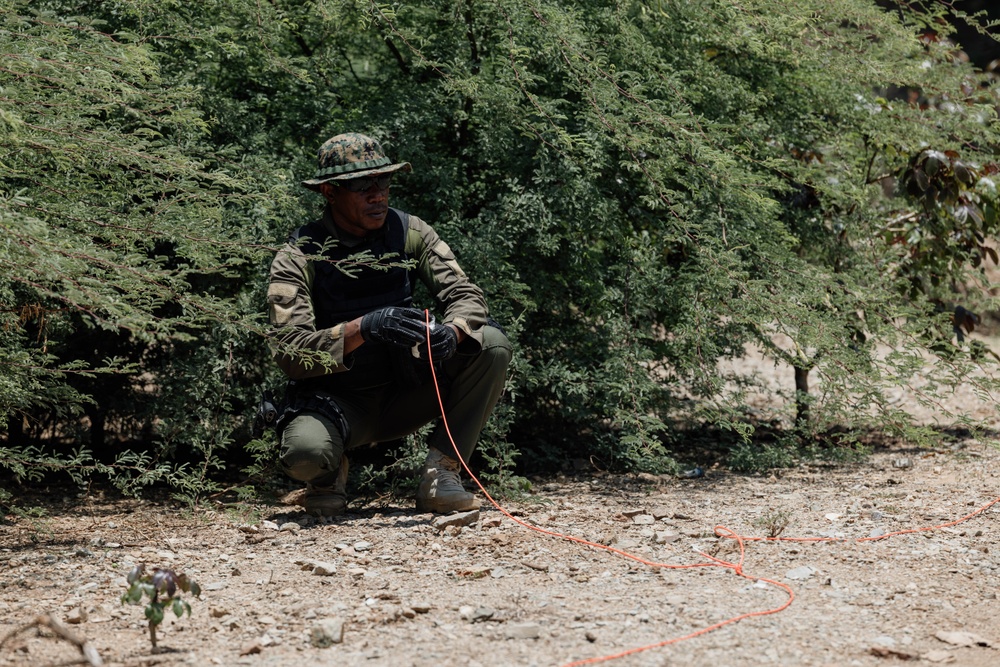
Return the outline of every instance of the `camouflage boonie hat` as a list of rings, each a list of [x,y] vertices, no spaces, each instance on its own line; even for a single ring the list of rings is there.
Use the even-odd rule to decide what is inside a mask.
[[[394,163],[386,156],[380,143],[374,139],[358,133],[347,133],[334,136],[323,143],[318,152],[318,167],[314,177],[308,180],[302,181],[302,185],[313,190],[318,190],[320,184],[332,180],[344,180],[360,177],[391,173],[401,170],[409,172],[412,166],[407,162]]]

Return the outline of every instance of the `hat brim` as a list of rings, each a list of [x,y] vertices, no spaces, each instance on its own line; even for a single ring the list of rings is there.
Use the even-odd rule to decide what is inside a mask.
[[[301,185],[312,190],[318,191],[321,184],[329,181],[346,180],[363,177],[392,173],[399,171],[411,172],[412,168],[409,162],[402,162],[371,169],[356,171],[333,175],[327,177],[302,181]]]

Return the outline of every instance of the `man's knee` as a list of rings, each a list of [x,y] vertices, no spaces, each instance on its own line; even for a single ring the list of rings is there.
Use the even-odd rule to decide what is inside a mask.
[[[497,328],[490,326],[483,327],[483,340],[481,356],[484,356],[490,366],[498,368],[504,373],[512,358],[512,347],[504,332]]]
[[[293,418],[283,430],[281,439],[282,443],[280,462],[284,471],[289,477],[301,481],[312,481],[325,475],[334,474],[339,466],[344,447],[342,436],[337,426],[328,418],[317,413],[303,412]]]

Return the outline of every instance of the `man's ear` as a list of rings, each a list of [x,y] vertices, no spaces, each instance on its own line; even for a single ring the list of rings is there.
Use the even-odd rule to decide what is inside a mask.
[[[326,199],[330,201],[333,195],[336,186],[335,186],[328,182],[318,184],[319,191],[324,197]]]

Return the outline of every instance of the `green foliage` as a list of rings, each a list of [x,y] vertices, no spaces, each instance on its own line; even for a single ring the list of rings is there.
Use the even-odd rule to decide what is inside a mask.
[[[393,185],[393,203],[430,221],[452,246],[516,346],[506,398],[483,436],[484,478],[500,488],[520,486],[520,476],[582,459],[602,468],[672,472],[681,429],[704,422],[739,436],[730,462],[742,470],[786,464],[835,430],[844,449],[867,428],[927,441],[894,397],[913,382],[929,406],[964,382],[985,395],[995,388],[992,353],[954,333],[955,304],[972,314],[992,310],[987,275],[997,223],[995,83],[955,54],[949,19],[990,27],[989,19],[949,3],[900,3],[888,12],[869,0],[588,2],[379,4],[345,0],[326,2],[0,1],[0,45],[6,55],[0,135],[0,427],[9,429],[0,464],[20,479],[62,468],[57,460],[35,456],[43,440],[78,451],[69,467],[80,477],[103,474],[130,493],[163,482],[192,504],[219,487],[225,467],[248,446],[251,476],[272,472],[275,443],[251,438],[245,427],[262,388],[281,386],[262,334],[267,261],[289,230],[319,215],[320,199],[296,184],[314,169],[315,148],[340,131],[366,131],[415,169]],[[744,408],[759,379],[719,370],[752,348],[796,371],[799,387],[778,396],[788,408],[769,416],[795,432],[779,446],[754,442],[756,423]]]
[[[51,530],[46,527],[43,521],[47,514],[43,508],[37,507],[25,507],[22,503],[18,503],[14,494],[5,489],[0,489],[0,524],[7,524],[9,516],[22,526],[29,525],[31,531],[28,538],[32,543],[38,542],[38,533],[51,533]]]
[[[260,271],[271,251],[257,242],[265,237],[264,206],[283,197],[249,169],[254,164],[229,147],[212,145],[196,88],[164,77],[156,52],[136,34],[110,32],[101,20],[8,1],[0,14],[0,43],[8,56],[3,81],[5,100],[0,145],[4,176],[0,193],[0,219],[4,240],[0,250],[0,291],[4,294],[0,404],[14,441],[89,443],[92,449],[67,461],[32,455],[32,444],[6,451],[0,462],[20,479],[33,479],[43,471],[66,470],[78,478],[96,472],[110,475],[120,487],[131,491],[166,478],[189,500],[210,489],[207,472],[222,465],[218,453],[229,444],[234,425],[232,379],[216,364],[244,340],[260,346],[260,312],[248,287],[261,284]],[[151,451],[115,450],[118,437],[156,443]],[[262,359],[242,364],[259,377]],[[181,444],[189,460],[173,456]]]
[[[743,443],[734,447],[727,460],[729,467],[733,470],[739,472],[759,472],[765,470],[791,467],[795,461],[796,443],[787,441],[758,444]]]
[[[171,610],[177,618],[181,618],[185,612],[191,616],[191,605],[182,597],[181,593],[189,593],[195,597],[200,597],[200,586],[183,574],[178,574],[169,569],[154,568],[151,574],[145,571],[145,565],[140,563],[132,568],[127,577],[129,587],[121,598],[122,604],[140,604],[145,596],[148,600],[144,612],[150,634],[151,644],[155,651],[157,646],[156,627],[163,621],[165,610]]]

